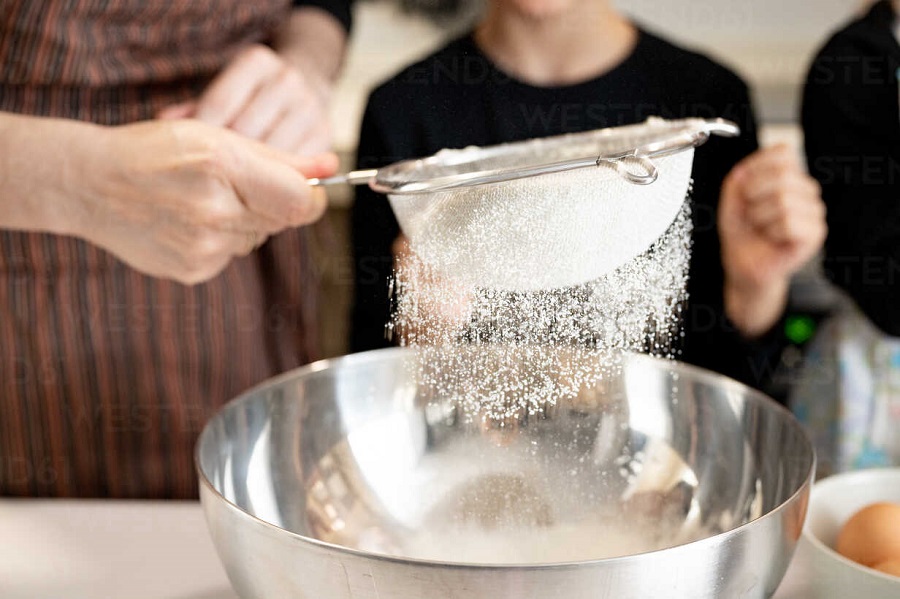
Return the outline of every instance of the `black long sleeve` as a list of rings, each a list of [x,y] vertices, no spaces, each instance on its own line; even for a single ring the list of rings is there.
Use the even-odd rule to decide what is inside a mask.
[[[894,14],[889,2],[880,2],[863,18],[836,34],[824,47],[814,61],[805,86],[803,108],[803,124],[810,171],[821,183],[828,212],[829,235],[826,244],[826,272],[833,282],[847,291],[869,318],[887,334],[900,337],[900,107],[898,103],[897,73],[900,66],[900,48],[893,34]]]
[[[385,327],[390,316],[391,304],[389,286],[393,263],[392,244],[399,234],[399,226],[389,205],[387,197],[376,193],[367,187],[361,186],[356,189],[356,197],[352,211],[352,234],[355,275],[354,298],[351,319],[350,351],[357,352],[389,346],[385,334]],[[412,156],[412,151],[403,152],[390,148],[408,137],[396,128],[390,129],[390,122],[382,118],[391,112],[371,101],[364,115],[356,159],[357,168],[375,168]],[[395,124],[401,129],[405,128],[403,121]]]

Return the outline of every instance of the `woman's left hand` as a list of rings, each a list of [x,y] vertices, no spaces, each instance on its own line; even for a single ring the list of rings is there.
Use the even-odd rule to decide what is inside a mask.
[[[791,277],[819,252],[827,234],[824,205],[819,184],[805,173],[796,154],[788,146],[780,145],[756,152],[737,165],[724,181],[718,213],[718,225],[725,278],[724,298],[726,314],[744,335],[751,338],[765,334],[778,320],[786,304]]]
[[[328,103],[332,84],[320,75],[302,70],[270,48],[260,44],[254,44],[241,51],[212,82],[199,98],[167,107],[157,115],[164,119],[195,118],[210,124],[225,127],[281,150],[299,154],[317,154],[329,149],[331,135],[328,111]]]

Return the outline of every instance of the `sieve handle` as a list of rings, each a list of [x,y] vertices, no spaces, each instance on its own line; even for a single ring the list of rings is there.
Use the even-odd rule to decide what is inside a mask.
[[[366,184],[376,177],[378,173],[377,169],[370,169],[368,170],[360,170],[325,178],[311,178],[306,181],[311,186],[324,186],[340,184],[357,185]]]
[[[639,185],[648,185],[654,183],[658,178],[659,174],[658,169],[653,161],[646,155],[635,154],[633,155],[610,159],[601,157],[597,159],[597,165],[600,166],[606,165],[613,166],[618,174],[629,182]],[[636,163],[644,171],[642,172],[633,170],[629,167]]]

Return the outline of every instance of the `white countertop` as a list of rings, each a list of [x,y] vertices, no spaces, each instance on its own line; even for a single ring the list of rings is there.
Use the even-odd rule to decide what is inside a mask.
[[[0,598],[12,599],[237,599],[218,560],[199,504],[192,502],[148,502],[29,500],[2,500],[0,504]]]
[[[41,500],[0,500],[0,598],[9,599],[238,599],[230,587],[208,534],[200,505],[192,502],[140,502]],[[805,582],[805,559],[801,551],[797,555],[775,599],[810,599]]]

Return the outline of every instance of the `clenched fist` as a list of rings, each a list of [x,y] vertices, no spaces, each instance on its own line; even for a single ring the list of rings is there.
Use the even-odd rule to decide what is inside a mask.
[[[786,146],[782,145],[758,151],[737,165],[725,180],[721,195],[718,216],[718,225],[725,278],[724,300],[727,315],[747,337],[762,335],[775,324],[786,303],[790,280],[821,248],[826,236],[825,208],[818,183],[806,174],[794,152]]]

